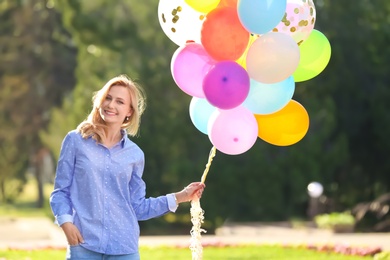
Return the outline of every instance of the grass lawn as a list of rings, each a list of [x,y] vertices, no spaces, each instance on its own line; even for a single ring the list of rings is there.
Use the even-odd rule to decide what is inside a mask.
[[[225,247],[204,247],[203,260],[243,260],[248,259],[252,260],[263,259],[289,260],[316,259],[343,260],[356,260],[373,259],[372,257],[350,256],[332,253],[314,251],[301,248],[285,248],[278,246],[263,246],[247,245],[249,246]],[[191,259],[191,251],[187,248],[161,247],[140,247],[141,260],[168,260],[172,259],[177,260],[186,260]],[[14,250],[0,251],[0,260],[49,260],[64,259],[65,254],[65,250],[48,250],[34,250],[30,251],[20,250]]]

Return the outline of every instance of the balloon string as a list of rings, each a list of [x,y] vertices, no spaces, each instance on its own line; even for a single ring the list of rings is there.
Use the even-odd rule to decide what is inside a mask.
[[[206,167],[201,178],[201,183],[204,183],[205,181],[210,167],[213,159],[216,153],[216,148],[214,145],[210,151],[209,155],[208,162],[206,165]]]

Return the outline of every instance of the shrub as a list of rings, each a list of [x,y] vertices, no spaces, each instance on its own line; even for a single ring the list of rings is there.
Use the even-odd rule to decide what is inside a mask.
[[[349,212],[331,212],[333,213],[317,215],[314,220],[318,228],[331,229],[337,232],[349,232],[353,231],[353,228],[355,223],[355,219],[353,215]]]

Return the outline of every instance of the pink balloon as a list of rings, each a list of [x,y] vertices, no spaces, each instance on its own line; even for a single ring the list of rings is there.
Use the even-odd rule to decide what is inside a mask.
[[[218,150],[226,154],[235,155],[243,153],[250,149],[256,142],[258,135],[258,125],[255,117],[249,110],[242,106],[229,110],[217,110],[210,117],[208,125],[208,135],[211,142]]]
[[[250,81],[249,76],[245,69],[235,62],[233,61],[221,61],[216,64],[208,73],[204,78],[203,83],[203,89],[205,96],[209,103],[221,109],[231,109],[240,105],[245,100],[248,95],[250,86]]]
[[[216,62],[209,56],[201,44],[197,43],[187,43],[176,50],[172,57],[171,62],[171,72],[174,80],[180,89],[189,95],[195,97],[204,98],[205,96],[203,91],[202,84],[205,75],[206,75]]]

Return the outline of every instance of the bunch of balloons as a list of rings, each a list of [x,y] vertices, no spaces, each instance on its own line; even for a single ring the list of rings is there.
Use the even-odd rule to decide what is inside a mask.
[[[312,0],[159,0],[158,16],[161,27],[169,39],[179,46],[171,58],[171,72],[174,80],[181,90],[192,97],[189,107],[190,118],[196,128],[208,136],[212,144],[223,153],[233,155],[244,153],[254,145],[258,137],[268,143],[279,146],[287,146],[299,142],[307,133],[309,126],[309,115],[301,104],[292,99],[296,83],[314,78],[324,70],[330,60],[331,48],[329,41],[321,32],[315,29],[316,11]]]

